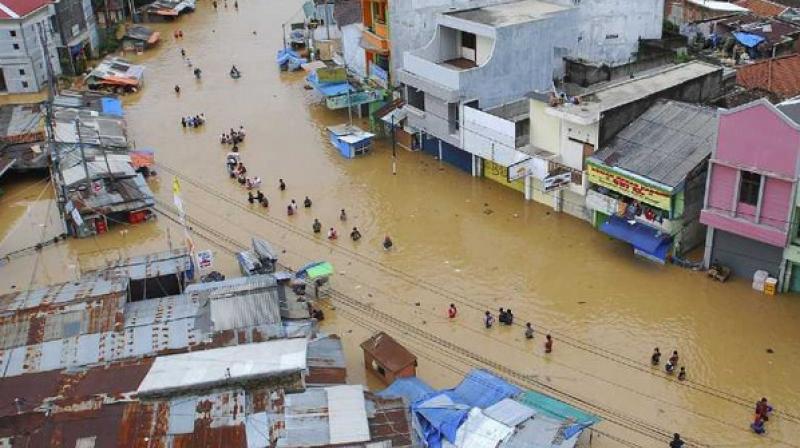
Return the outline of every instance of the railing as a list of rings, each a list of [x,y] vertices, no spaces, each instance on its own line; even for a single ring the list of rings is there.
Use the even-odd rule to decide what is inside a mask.
[[[366,28],[363,33],[363,38],[370,48],[377,48],[384,51],[389,51],[389,42],[387,38],[378,34],[378,33]]]

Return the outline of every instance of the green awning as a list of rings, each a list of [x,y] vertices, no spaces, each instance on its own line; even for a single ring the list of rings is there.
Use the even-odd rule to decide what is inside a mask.
[[[328,262],[323,262],[307,270],[308,278],[312,280],[323,277],[328,277],[333,275],[334,271],[332,264]]]

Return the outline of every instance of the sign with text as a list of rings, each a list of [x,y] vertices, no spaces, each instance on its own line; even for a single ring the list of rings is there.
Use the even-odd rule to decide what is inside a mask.
[[[389,78],[388,72],[379,66],[374,63],[370,65],[370,78],[372,79],[382,87],[387,89],[388,85],[388,76]]]
[[[200,269],[205,269],[213,267],[213,254],[211,250],[197,251],[197,257],[198,265]]]
[[[587,171],[590,182],[617,192],[631,198],[666,211],[671,211],[671,194],[668,192],[632,179],[615,172],[607,168],[590,163],[587,167]]]
[[[553,173],[549,175],[543,179],[543,186],[544,192],[550,192],[558,190],[568,186],[571,181],[572,177],[572,173],[568,171],[565,172]]]

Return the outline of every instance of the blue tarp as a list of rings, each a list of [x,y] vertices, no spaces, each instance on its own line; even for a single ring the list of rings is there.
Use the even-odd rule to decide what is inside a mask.
[[[390,386],[377,394],[379,396],[384,398],[395,397],[401,397],[405,399],[410,406],[417,402],[417,401],[435,393],[435,390],[425,382],[416,377],[409,377],[395,380]]]
[[[320,83],[316,72],[312,72],[306,77],[306,81],[316,90],[327,97],[339,96],[345,94],[349,91],[354,91],[348,82],[336,83]]]
[[[123,108],[122,101],[118,99],[105,97],[106,98],[101,98],[101,106],[103,114],[112,116],[121,117],[123,116]]]
[[[648,255],[663,261],[666,257],[670,249],[672,240],[670,236],[662,233],[656,229],[640,223],[631,224],[623,218],[616,216],[611,216],[608,221],[600,226],[601,231],[615,238],[631,244],[636,249],[646,255]]]
[[[519,394],[523,391],[519,388],[485,370],[479,369],[473,369],[452,392],[460,399],[459,401],[473,407],[477,407],[483,409],[493,405],[502,400]]]
[[[453,444],[456,439],[456,434],[458,429],[468,416],[470,408],[467,404],[459,403],[459,398],[450,391],[442,391],[417,403],[411,408],[421,428],[422,434],[429,448],[441,448],[442,438],[445,438]]]
[[[734,36],[738,42],[746,47],[751,48],[755,47],[766,40],[765,37],[758,35],[749,33],[741,32],[733,32]]]
[[[300,57],[300,55],[294,51],[290,49],[282,49],[277,52],[276,61],[278,63],[279,67],[288,66],[294,70],[298,69],[301,65],[307,62],[307,59]]]

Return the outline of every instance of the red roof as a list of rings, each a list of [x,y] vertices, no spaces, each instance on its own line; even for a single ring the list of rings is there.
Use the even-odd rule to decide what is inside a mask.
[[[787,9],[787,6],[782,5],[766,0],[740,0],[735,3],[750,10],[755,15],[763,17],[773,17],[777,16]]]
[[[52,2],[49,0],[0,0],[0,19],[17,18],[21,18],[32,12],[37,10],[46,5]]]
[[[800,55],[795,54],[750,64],[737,70],[737,84],[750,89],[759,89],[773,93],[785,98],[800,95]]]

